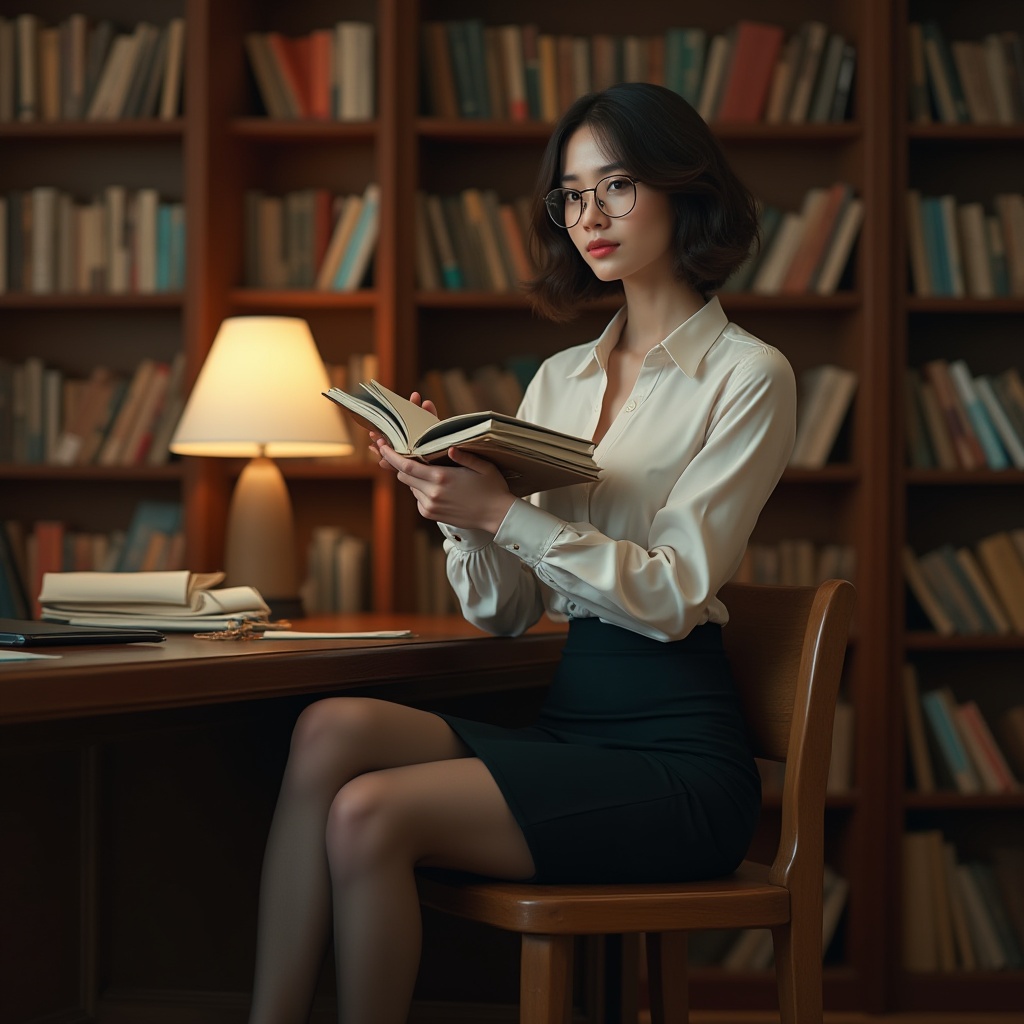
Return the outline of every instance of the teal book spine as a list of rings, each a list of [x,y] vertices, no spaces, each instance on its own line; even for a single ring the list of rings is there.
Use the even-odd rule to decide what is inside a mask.
[[[171,274],[170,270],[172,225],[171,218],[171,210],[169,204],[163,203],[158,207],[157,222],[156,268],[156,279],[155,286],[157,291],[164,292],[170,290]]]
[[[939,691],[933,690],[922,694],[921,703],[934,737],[950,772],[960,792],[977,792],[979,788],[976,775],[953,723],[947,714],[943,699]]]

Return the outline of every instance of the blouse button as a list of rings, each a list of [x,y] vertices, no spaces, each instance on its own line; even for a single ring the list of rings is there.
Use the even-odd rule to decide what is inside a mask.
[[[635,410],[637,404],[633,399],[626,403],[625,409],[627,412],[631,412]]]
[[[518,544],[513,544],[511,547],[512,550],[517,551],[521,548]]]

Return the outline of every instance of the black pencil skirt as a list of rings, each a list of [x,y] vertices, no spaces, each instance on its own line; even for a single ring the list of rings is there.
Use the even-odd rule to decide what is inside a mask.
[[[747,852],[759,814],[761,789],[717,624],[699,626],[681,641],[663,643],[591,618],[572,620],[563,656],[536,724],[523,728],[507,728],[447,715],[442,716],[493,775],[526,837],[535,861],[535,882],[656,882],[693,880],[723,875],[734,869]]]

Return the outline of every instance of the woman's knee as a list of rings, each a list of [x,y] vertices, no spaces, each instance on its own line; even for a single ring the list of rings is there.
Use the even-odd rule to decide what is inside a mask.
[[[374,701],[363,698],[329,698],[314,702],[301,712],[293,729],[289,755],[288,771],[294,782],[321,782],[327,775],[340,787],[349,775],[360,771],[361,749],[368,747],[375,716]]]
[[[400,809],[392,798],[393,792],[382,774],[371,772],[352,779],[341,788],[331,804],[326,827],[326,846],[332,874],[336,881],[357,877],[365,871],[390,860],[391,856],[401,849]]]

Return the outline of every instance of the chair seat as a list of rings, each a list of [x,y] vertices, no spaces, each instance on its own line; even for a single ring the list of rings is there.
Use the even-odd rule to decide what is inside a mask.
[[[452,915],[464,917],[510,931],[531,934],[615,934],[739,927],[769,927],[789,921],[790,897],[788,889],[768,883],[768,867],[745,861],[734,874],[718,879],[690,883],[615,885],[540,885],[480,879],[462,874],[431,871],[419,875],[420,899],[425,905]]]

